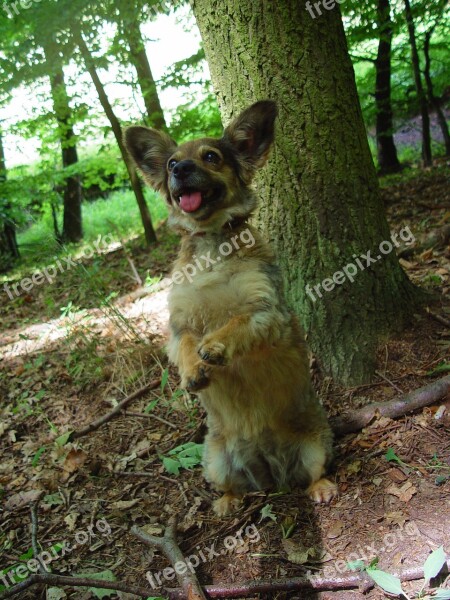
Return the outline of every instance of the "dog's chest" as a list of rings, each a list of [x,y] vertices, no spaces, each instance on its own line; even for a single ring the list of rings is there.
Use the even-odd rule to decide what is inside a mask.
[[[178,283],[173,283],[169,296],[169,308],[171,319],[177,327],[189,327],[201,335],[208,331],[222,326],[233,316],[247,312],[251,309],[252,302],[267,291],[267,279],[255,261],[235,256],[202,269],[197,268],[189,278],[185,277]],[[182,267],[178,260],[174,272],[181,272]]]

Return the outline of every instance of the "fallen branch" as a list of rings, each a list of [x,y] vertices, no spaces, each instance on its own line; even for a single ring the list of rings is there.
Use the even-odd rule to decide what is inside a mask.
[[[270,580],[257,580],[240,583],[223,585],[208,585],[203,588],[209,598],[229,598],[253,596],[257,593],[270,593],[282,591],[314,590],[321,591],[332,591],[352,589],[358,588],[361,593],[366,592],[375,586],[375,582],[364,572],[339,575],[334,577],[308,576]],[[393,574],[403,582],[424,579],[423,566],[403,569]],[[170,600],[185,600],[183,589],[166,589]],[[450,560],[446,567],[450,569]]]
[[[159,379],[151,382],[128,396],[119,403],[113,410],[92,422],[87,426],[79,430],[72,432],[69,439],[72,441],[88,434],[89,433],[98,429],[104,424],[112,419],[129,405],[133,401],[139,398],[148,392],[160,386],[162,381]]]
[[[153,589],[137,587],[120,582],[117,582],[85,578],[56,575],[51,573],[41,573],[32,575],[25,580],[11,587],[0,593],[0,600],[12,597],[35,585],[40,584],[51,585],[57,587],[67,586],[72,587],[85,587],[103,589],[109,589],[129,593],[144,598],[150,597],[155,594]]]
[[[371,404],[338,417],[330,419],[330,423],[336,435],[342,435],[353,432],[359,431],[371,422],[376,415],[392,418],[397,418],[434,403],[444,398],[450,390],[450,374],[430,384],[387,402],[380,402]]]
[[[130,531],[134,535],[149,546],[158,548],[168,559],[175,568],[179,564],[183,564],[186,568],[186,559],[177,543],[176,534],[176,517],[172,517],[169,522],[162,537],[150,535],[145,532],[137,526],[133,526]],[[176,576],[181,587],[180,593],[182,598],[186,600],[206,600],[200,584],[194,572],[188,572],[182,575],[175,569]]]
[[[40,573],[44,573],[49,572],[45,565],[41,560],[37,537],[38,533],[38,514],[37,514],[39,503],[41,499],[45,492],[41,492],[40,496],[36,500],[31,506],[31,539],[33,554],[38,563],[38,568]]]

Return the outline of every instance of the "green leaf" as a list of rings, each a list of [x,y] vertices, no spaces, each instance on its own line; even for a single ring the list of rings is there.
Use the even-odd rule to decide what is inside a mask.
[[[349,570],[356,571],[360,571],[364,570],[365,565],[364,561],[360,560],[355,560],[357,561],[353,561],[347,562],[347,567]]]
[[[435,480],[435,484],[439,486],[440,485],[444,484],[447,481],[448,477],[443,475],[438,475]]]
[[[159,398],[157,398],[149,403],[144,410],[144,413],[148,413],[150,412],[155,408],[159,401]]]
[[[165,369],[162,375],[161,380],[161,389],[163,392],[168,382],[169,374],[169,373],[168,369]]]
[[[424,564],[424,576],[427,581],[437,576],[437,575],[441,570],[446,561],[446,557],[442,546],[430,553]]]
[[[27,552],[19,556],[19,560],[22,561],[27,561],[33,557],[34,553],[32,548],[29,548]]]
[[[403,595],[404,593],[402,589],[400,579],[396,577],[389,573],[376,569],[367,569],[367,573],[375,582],[378,586],[382,588],[385,592],[397,595]]]
[[[433,600],[450,600],[450,589],[438,589],[436,590],[435,591],[435,595],[432,596]]]
[[[68,441],[72,433],[73,432],[69,431],[56,438],[55,441],[55,443],[56,445],[61,447],[65,445]]]
[[[385,459],[388,461],[394,461],[400,464],[402,462],[396,454],[392,448],[389,448],[386,453],[385,455]]]
[[[169,473],[176,475],[178,475],[180,468],[190,469],[201,463],[203,451],[203,445],[192,442],[187,443],[175,448],[169,452],[167,457],[161,457],[164,466]]]
[[[274,521],[275,522],[277,521],[277,517],[272,511],[273,504],[266,504],[261,510],[261,521],[268,518]]]
[[[64,504],[64,500],[59,492],[57,493],[44,496],[43,501],[46,504],[53,506]]]
[[[439,373],[446,372],[450,371],[450,363],[443,363],[439,365],[434,369],[426,373],[427,376],[431,376]]]
[[[116,579],[112,571],[106,570],[101,572],[95,573],[79,573],[78,576],[87,578],[96,579],[103,581],[115,581]],[[96,588],[91,587],[87,589],[89,589],[95,596],[101,600],[106,597],[110,597],[112,595],[118,593],[114,590],[110,589]]]
[[[46,446],[42,446],[44,447],[39,448],[37,452],[35,454],[32,460],[32,463],[31,463],[33,467],[36,467],[42,454],[45,452],[46,448]]]
[[[175,475],[179,475],[179,473],[181,466],[179,461],[171,458],[169,457],[162,457],[162,461],[165,468],[168,472],[169,473]]]

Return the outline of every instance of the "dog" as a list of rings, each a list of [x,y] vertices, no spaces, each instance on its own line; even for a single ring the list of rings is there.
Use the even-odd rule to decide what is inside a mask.
[[[169,209],[169,222],[181,235],[181,248],[174,266],[172,287],[169,296],[170,325],[169,358],[179,369],[182,387],[196,393],[206,410],[208,431],[205,439],[203,462],[205,479],[224,495],[213,503],[215,512],[222,517],[236,509],[246,492],[267,489],[289,490],[294,486],[304,487],[315,502],[329,502],[337,493],[336,484],[324,477],[332,459],[332,433],[323,409],[316,396],[310,379],[308,353],[302,333],[296,319],[289,311],[283,295],[282,278],[273,253],[256,229],[248,223],[258,200],[251,184],[256,172],[266,164],[273,143],[277,108],[273,100],[258,101],[241,113],[224,131],[222,138],[201,138],[178,145],[164,132],[137,126],[128,128],[124,136],[127,149],[149,185],[165,196]]]

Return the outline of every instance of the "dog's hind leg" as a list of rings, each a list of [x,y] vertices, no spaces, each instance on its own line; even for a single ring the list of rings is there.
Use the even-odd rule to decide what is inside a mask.
[[[304,468],[310,476],[310,484],[306,491],[307,495],[315,502],[320,503],[329,503],[338,493],[337,485],[323,476],[326,472],[326,468],[329,461],[329,457],[323,444],[319,439],[315,439],[306,439],[302,441],[301,448],[301,457]]]

